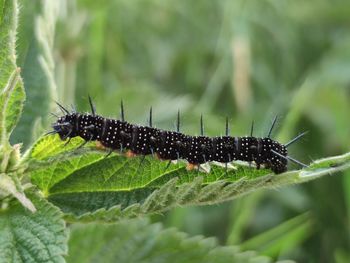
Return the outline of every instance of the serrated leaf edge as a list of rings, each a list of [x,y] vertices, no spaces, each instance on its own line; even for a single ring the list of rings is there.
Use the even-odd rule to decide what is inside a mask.
[[[350,168],[350,153],[323,159],[320,161],[314,161],[315,165],[320,165],[327,161],[328,165],[326,168],[318,168],[315,172],[309,169],[305,170],[298,170],[276,175],[269,174],[258,178],[250,179],[244,177],[234,182],[219,181],[205,185],[202,184],[204,177],[197,177],[193,182],[183,184],[179,186],[175,185],[179,178],[173,178],[161,187],[153,191],[146,199],[143,203],[139,203],[133,204],[123,209],[119,206],[114,206],[107,210],[103,208],[96,211],[77,216],[73,214],[67,214],[66,219],[70,221],[79,221],[90,222],[103,219],[106,222],[113,222],[125,218],[132,218],[148,214],[161,213],[178,206],[199,205],[206,205],[215,204],[231,200],[259,189],[275,189],[287,185],[301,183],[320,177],[321,175],[330,174]],[[308,177],[304,176],[307,171]]]

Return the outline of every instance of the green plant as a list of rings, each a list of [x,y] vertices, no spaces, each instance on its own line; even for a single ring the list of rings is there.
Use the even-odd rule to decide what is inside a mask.
[[[270,240],[280,238],[281,246],[285,243],[281,236],[285,231],[299,237],[302,229],[309,228],[312,223],[307,214],[294,218],[272,231],[242,243],[240,248],[231,246],[219,246],[214,240],[197,237],[190,238],[174,229],[164,229],[158,224],[152,224],[145,220],[132,219],[162,213],[176,207],[196,206],[222,203],[264,188],[276,189],[288,185],[302,183],[349,169],[350,165],[350,153],[313,161],[307,169],[276,175],[267,170],[256,170],[240,164],[235,164],[235,168],[226,173],[223,167],[212,165],[210,173],[187,172],[183,163],[175,164],[165,171],[166,163],[147,157],[140,168],[139,158],[129,159],[116,153],[107,158],[105,152],[99,151],[92,143],[82,149],[75,149],[81,143],[80,139],[74,139],[65,148],[57,136],[41,137],[31,144],[32,139],[29,130],[36,129],[40,131],[39,124],[32,127],[29,123],[40,123],[38,116],[28,114],[24,108],[21,128],[28,132],[17,133],[16,140],[27,143],[28,149],[25,153],[20,151],[20,144],[11,145],[10,137],[21,115],[25,96],[23,85],[16,62],[16,36],[18,13],[17,0],[3,0],[0,7],[0,85],[1,93],[0,104],[1,160],[0,194],[1,200],[0,223],[0,262],[62,262],[68,251],[68,232],[66,223],[80,223],[71,228],[72,236],[69,241],[70,253],[66,258],[67,262],[87,261],[92,262],[99,260],[107,262],[118,259],[125,262],[132,260],[145,261],[155,259],[165,263],[170,259],[180,262],[216,262],[220,259],[224,262],[271,261],[264,257],[257,257],[256,253],[240,251],[253,249],[259,244],[264,244]],[[36,31],[39,40],[36,46],[35,53],[40,54],[35,74],[42,77],[32,81],[37,85],[48,86],[46,90],[27,91],[33,101],[38,103],[43,124],[46,125],[51,102],[41,99],[48,94],[50,98],[57,96],[53,74],[52,36],[58,14],[54,4],[45,4],[42,11],[44,15],[38,17]],[[266,252],[276,254],[279,249],[275,246],[266,244]],[[297,113],[292,111],[288,117],[292,120]],[[47,24],[47,31],[43,30]]]

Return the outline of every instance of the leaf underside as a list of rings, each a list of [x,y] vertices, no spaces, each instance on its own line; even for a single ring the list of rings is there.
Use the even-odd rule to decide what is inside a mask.
[[[60,207],[66,214],[66,218],[70,220],[92,221],[96,220],[113,221],[127,217],[133,217],[145,214],[162,212],[176,206],[193,205],[203,205],[223,202],[262,188],[275,188],[285,185],[305,182],[326,174],[329,174],[349,168],[350,164],[350,154],[317,161],[311,164],[307,169],[296,171],[290,171],[282,174],[276,175],[265,169],[258,170],[248,165],[233,163],[234,167],[227,170],[222,166],[212,164],[209,173],[195,170],[187,171],[185,162],[172,163],[166,170],[167,162],[148,156],[141,163],[142,157],[128,158],[118,153],[114,153],[106,158],[106,151],[97,150],[96,146],[92,143],[81,149],[76,148],[82,142],[79,138],[74,139],[67,146],[56,136],[47,136],[38,140],[27,156],[28,168],[27,172],[34,184],[38,186],[51,202]]]

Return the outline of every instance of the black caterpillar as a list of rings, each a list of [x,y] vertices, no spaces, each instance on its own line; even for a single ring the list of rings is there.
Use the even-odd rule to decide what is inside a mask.
[[[276,116],[273,122],[268,134],[266,138],[257,138],[252,136],[253,130],[253,123],[251,130],[251,136],[241,137],[233,137],[229,136],[228,119],[226,119],[226,135],[218,137],[208,137],[203,135],[203,120],[201,116],[201,136],[195,136],[186,135],[180,132],[180,115],[178,112],[177,125],[177,131],[168,131],[159,129],[152,127],[152,107],[150,113],[149,126],[141,126],[125,122],[123,105],[121,101],[121,119],[119,120],[105,118],[96,114],[90,96],[89,101],[91,108],[91,114],[82,114],[75,112],[70,112],[57,102],[57,104],[65,115],[61,117],[55,115],[58,119],[52,126],[53,130],[47,134],[58,134],[62,140],[69,139],[67,143],[74,137],[79,136],[86,141],[80,147],[91,141],[98,141],[105,147],[110,149],[110,153],[115,150],[121,150],[126,149],[137,155],[143,155],[156,154],[160,159],[167,160],[175,160],[182,159],[187,160],[190,166],[194,167],[207,162],[214,161],[227,164],[232,161],[239,160],[249,162],[255,162],[257,169],[262,165],[277,174],[286,171],[288,160],[305,167],[307,166],[287,155],[287,147],[303,136],[305,132],[297,136],[286,144],[282,144],[269,138],[276,121]]]

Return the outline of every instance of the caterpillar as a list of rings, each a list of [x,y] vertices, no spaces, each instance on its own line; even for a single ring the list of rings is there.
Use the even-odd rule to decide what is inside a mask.
[[[56,102],[64,115],[60,116],[55,115],[57,120],[52,126],[53,130],[47,134],[58,134],[61,140],[68,140],[65,144],[69,143],[70,139],[79,136],[85,140],[78,148],[82,147],[87,143],[91,141],[97,141],[104,147],[110,150],[108,155],[116,150],[124,151],[128,150],[131,155],[156,155],[162,160],[169,160],[169,165],[172,160],[185,159],[188,163],[188,167],[200,167],[201,164],[214,161],[226,164],[237,160],[255,163],[258,170],[261,166],[270,169],[277,174],[287,171],[287,166],[289,160],[305,168],[306,165],[288,155],[287,148],[289,146],[301,138],[306,132],[300,134],[286,144],[282,144],[270,138],[274,126],[277,118],[274,119],[267,136],[262,138],[253,137],[253,123],[250,136],[240,137],[233,137],[229,135],[229,129],[228,120],[226,117],[226,132],[225,136],[210,137],[204,136],[203,119],[202,115],[200,120],[201,132],[200,136],[191,136],[180,132],[180,114],[178,111],[177,120],[176,131],[169,131],[156,128],[152,126],[152,108],[150,109],[149,126],[136,125],[125,121],[123,102],[121,102],[121,115],[120,119],[109,119],[96,114],[95,108],[89,95],[89,102],[91,109],[91,113],[82,114],[75,111],[70,112],[60,104]]]

